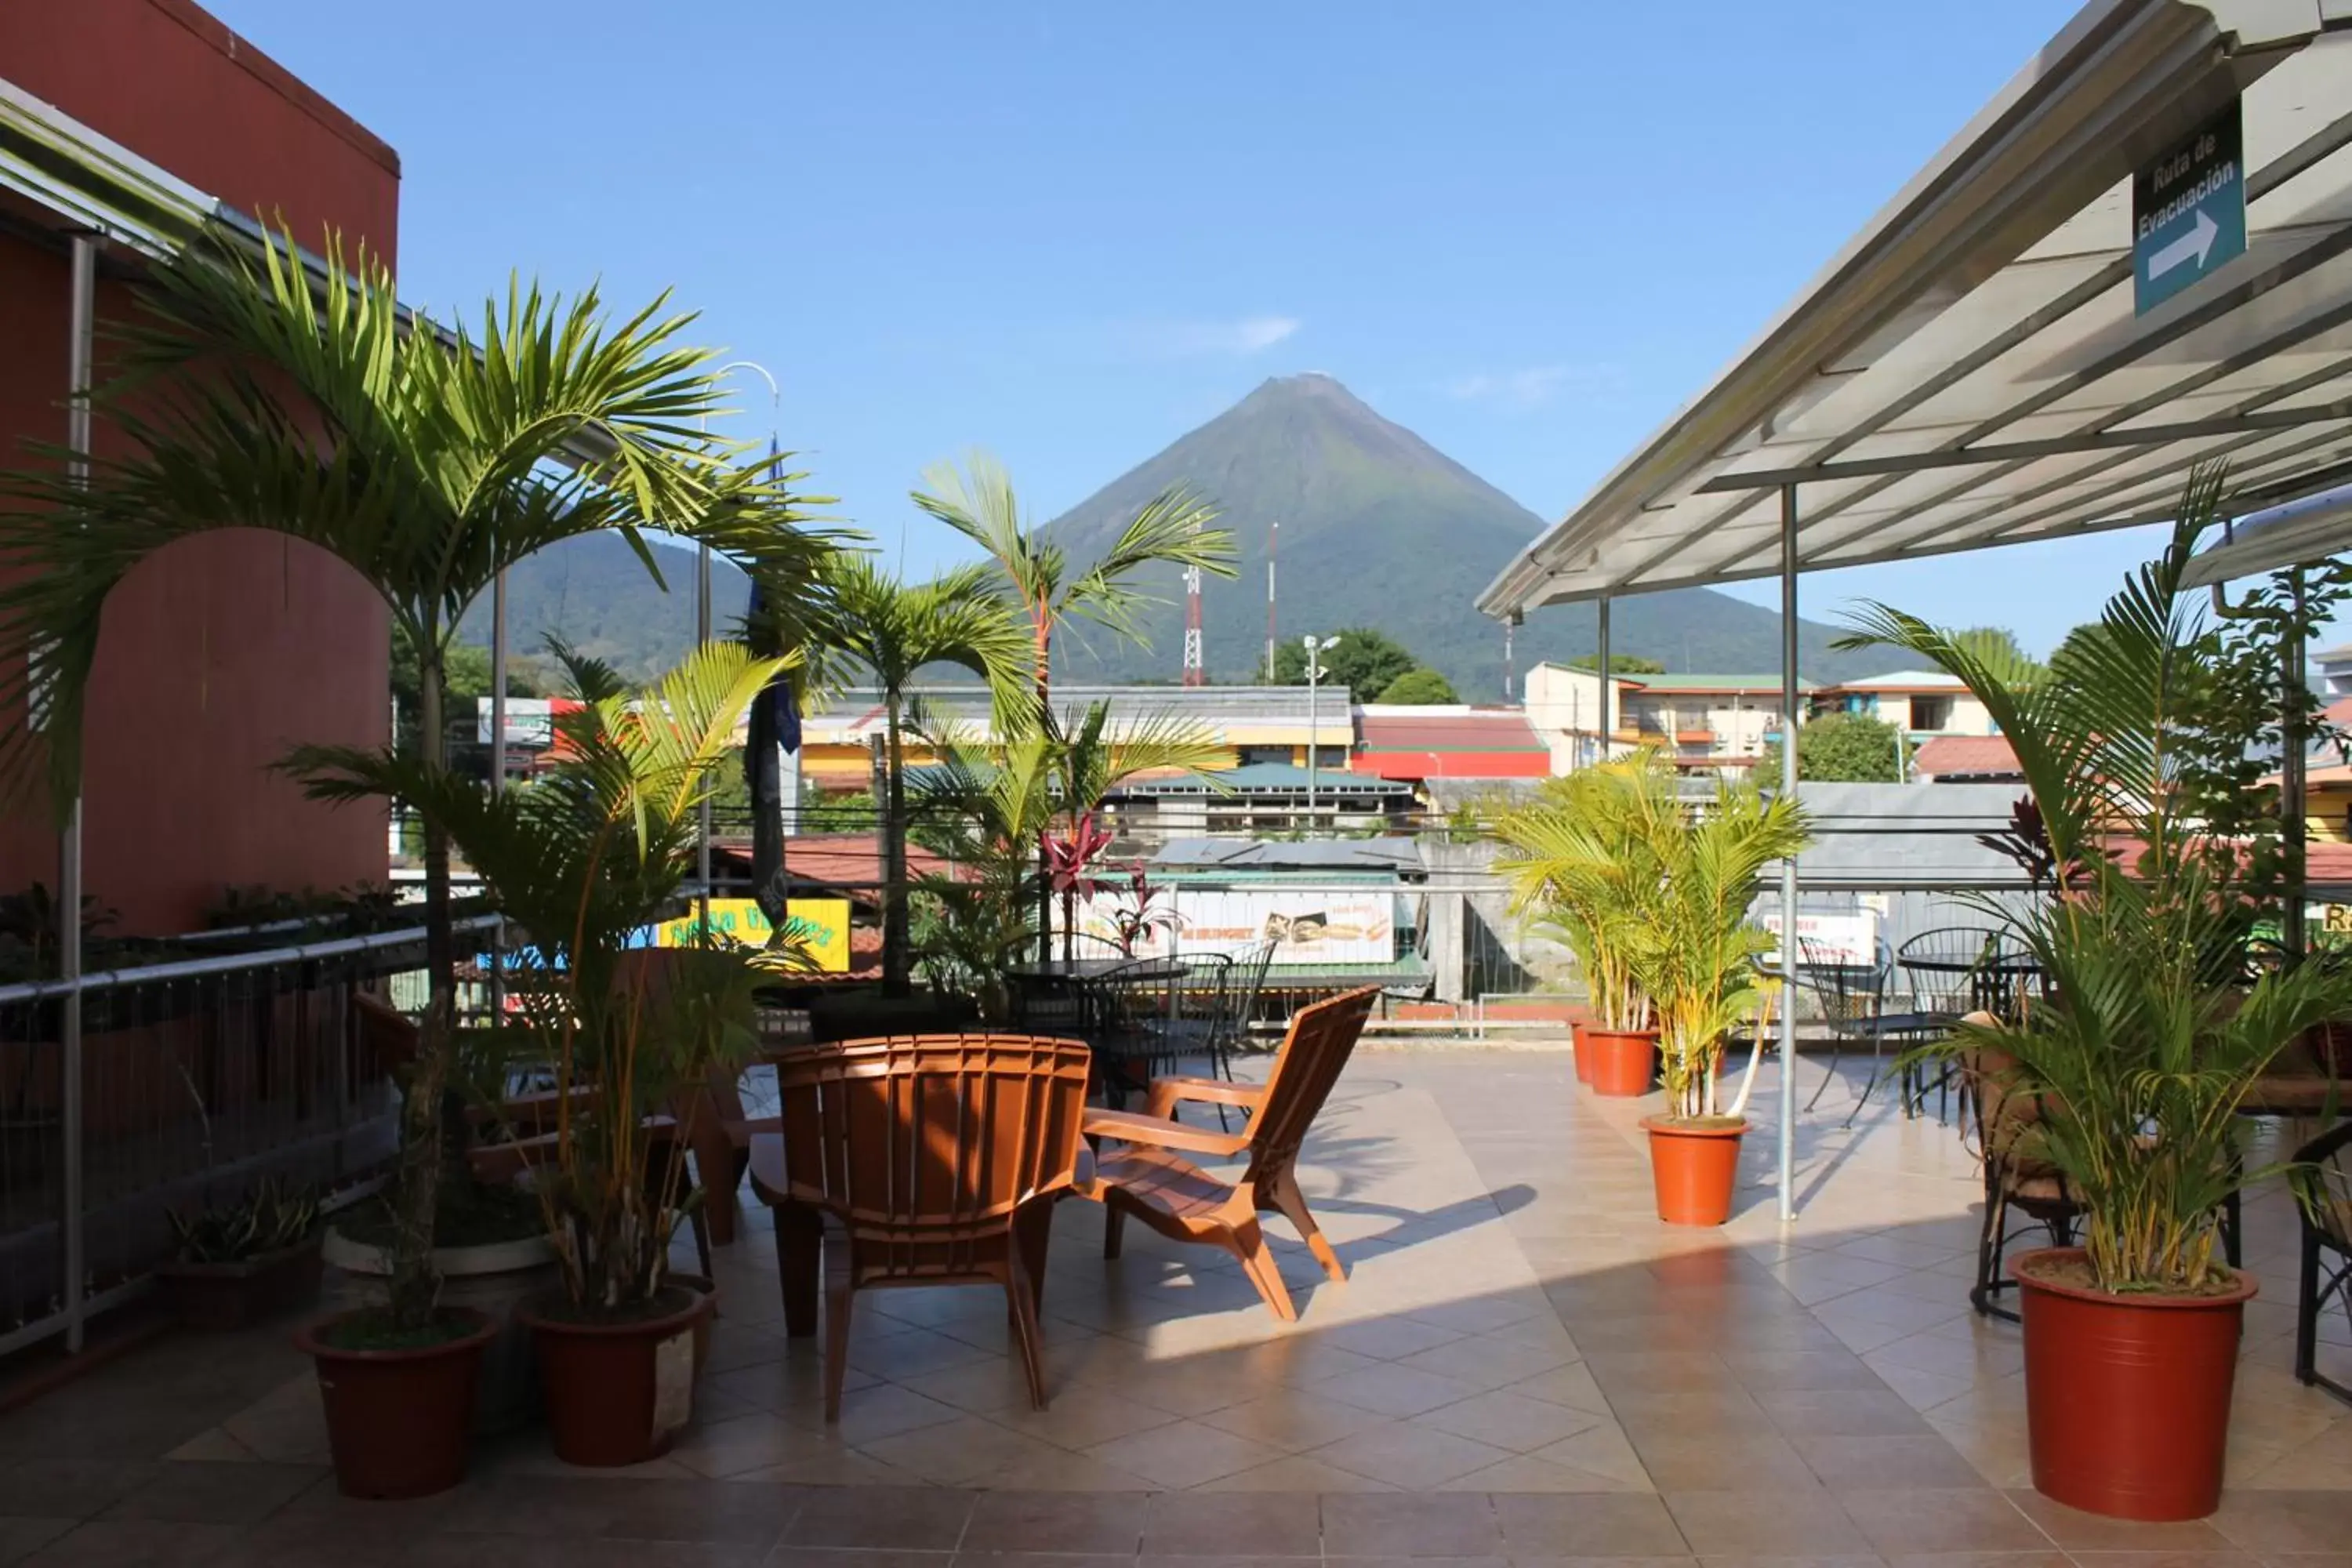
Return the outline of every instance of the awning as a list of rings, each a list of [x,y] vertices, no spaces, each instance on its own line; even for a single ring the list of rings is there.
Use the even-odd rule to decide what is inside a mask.
[[[2352,479],[2352,7],[2336,0],[2095,0],[1882,212],[1736,362],[1495,581],[1478,605],[1501,618],[1546,604],[1769,575],[1780,570],[1781,486],[1797,485],[1798,565],[1814,570],[2076,534],[2167,519],[2192,463],[2226,457],[2240,510],[2303,497]],[[2241,93],[2247,251],[2143,314],[2134,315],[2133,171],[2217,116]]]

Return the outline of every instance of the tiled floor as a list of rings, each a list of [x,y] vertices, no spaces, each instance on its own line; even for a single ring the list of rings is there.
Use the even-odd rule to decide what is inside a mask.
[[[1352,1270],[1347,1286],[1328,1286],[1299,1247],[1282,1247],[1303,1321],[1276,1324],[1230,1263],[1131,1229],[1123,1262],[1100,1259],[1098,1215],[1075,1203],[1058,1214],[1046,1301],[1052,1409],[1032,1413],[1007,1355],[1002,1300],[982,1290],[875,1293],[860,1300],[842,1424],[823,1423],[815,1345],[783,1338],[771,1252],[758,1229],[721,1256],[721,1318],[694,1426],[668,1458],[626,1475],[567,1471],[532,1432],[484,1447],[466,1489],[420,1505],[350,1505],[332,1494],[310,1373],[278,1334],[164,1341],[0,1423],[0,1563],[782,1563],[896,1568],[1045,1552],[1066,1568],[1138,1559],[1940,1559],[1953,1568],[2199,1568],[2202,1563],[2352,1568],[2352,1411],[2289,1377],[2294,1215],[2275,1193],[2251,1207],[2248,1261],[2271,1289],[2250,1308],[2227,1503],[2208,1524],[2139,1530],[2064,1514],[2028,1490],[2017,1331],[1968,1312],[1978,1178],[1953,1130],[1870,1107],[1848,1132],[1849,1080],[1801,1124],[1800,1222],[1785,1232],[1774,1215],[1769,1127],[1751,1136],[1741,1213],[1721,1232],[1674,1231],[1654,1220],[1636,1104],[1577,1092],[1559,1052],[1362,1052],[1310,1144],[1309,1197]],[[2352,1376],[2352,1342],[2339,1315],[2325,1353]]]

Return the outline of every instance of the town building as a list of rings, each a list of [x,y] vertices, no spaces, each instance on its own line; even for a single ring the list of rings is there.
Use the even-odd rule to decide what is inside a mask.
[[[1912,748],[1940,736],[1990,736],[1999,732],[1989,712],[1958,678],[1939,671],[1906,670],[1818,688],[1812,694],[1811,710],[1815,716],[1833,711],[1870,717],[1895,726]]]

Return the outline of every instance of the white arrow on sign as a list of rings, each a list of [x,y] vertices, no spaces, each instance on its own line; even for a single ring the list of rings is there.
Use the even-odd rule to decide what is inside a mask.
[[[2201,271],[2219,233],[2219,227],[2200,205],[2195,212],[2195,222],[2191,230],[2153,253],[2148,259],[2147,276],[2151,283],[2193,258]]]

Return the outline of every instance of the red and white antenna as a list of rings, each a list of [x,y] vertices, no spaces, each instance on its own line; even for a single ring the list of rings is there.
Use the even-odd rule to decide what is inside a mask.
[[[1205,685],[1202,601],[1202,569],[1196,565],[1188,568],[1185,573],[1187,597],[1187,619],[1184,638],[1181,684],[1187,688]]]

